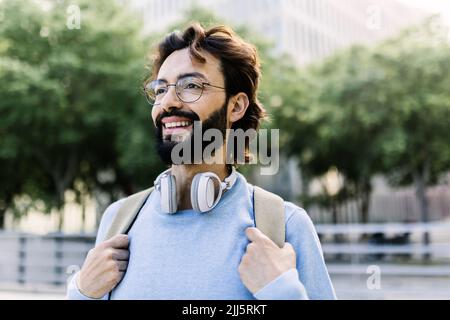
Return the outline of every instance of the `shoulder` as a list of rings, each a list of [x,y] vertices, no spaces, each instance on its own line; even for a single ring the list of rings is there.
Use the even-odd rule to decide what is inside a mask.
[[[289,201],[284,201],[285,214],[284,214],[286,226],[290,225],[299,227],[303,226],[309,229],[314,228],[313,224],[309,216],[306,211],[302,208]],[[248,192],[252,202],[254,201],[253,197],[254,187],[251,183],[247,183]]]
[[[104,212],[101,219],[97,234],[97,238],[96,243],[97,244],[103,239],[105,235],[112,223],[118,212],[120,208],[127,198],[123,198],[121,199],[116,201],[109,205]]]
[[[114,218],[117,214],[120,208],[126,200],[128,198],[123,198],[114,202],[108,206],[104,212],[103,216],[102,214],[101,224],[109,224]]]
[[[129,199],[135,199],[135,200],[140,198],[143,196],[147,197],[149,189],[146,189],[141,191],[120,199],[114,202],[107,207],[102,216],[100,227],[103,225],[110,225],[116,216],[119,211],[119,210],[124,203]]]
[[[286,235],[287,239],[294,238],[300,238],[306,240],[318,241],[318,237],[313,223],[311,219],[307,213],[304,209],[290,202],[285,201],[285,215],[286,231]]]
[[[285,216],[286,224],[293,223],[308,224],[312,224],[312,222],[309,216],[305,210],[291,202],[285,201]]]
[[[151,189],[146,189],[139,192],[133,194],[129,196],[116,201],[109,205],[104,212],[101,219],[98,231],[97,236],[97,241],[100,241],[98,239],[103,239],[119,212],[121,207],[124,205],[127,200],[133,199],[133,202],[140,201],[141,197],[145,196],[146,198],[148,195],[148,191]],[[149,196],[151,197],[154,192]]]

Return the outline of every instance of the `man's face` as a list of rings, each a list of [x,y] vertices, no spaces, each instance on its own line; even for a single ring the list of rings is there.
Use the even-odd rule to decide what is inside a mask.
[[[167,91],[152,109],[152,116],[156,129],[156,135],[158,152],[164,162],[171,164],[170,153],[177,142],[184,141],[188,138],[192,139],[193,122],[199,120],[202,124],[202,131],[212,128],[220,129],[224,134],[228,122],[227,105],[228,101],[225,90],[208,86],[205,87],[201,96],[197,101],[188,103],[180,101],[175,92],[175,87],[169,86]],[[166,81],[169,84],[174,84],[180,79],[185,79],[184,75],[191,74],[198,74],[198,78],[203,82],[206,82],[219,87],[225,88],[224,78],[220,68],[220,61],[213,56],[206,52],[202,52],[207,62],[201,63],[190,57],[188,49],[187,48],[173,52],[164,62],[158,73],[157,79]]]

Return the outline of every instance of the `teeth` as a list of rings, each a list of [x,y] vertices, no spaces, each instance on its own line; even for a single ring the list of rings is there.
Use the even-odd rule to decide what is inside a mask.
[[[174,122],[166,123],[165,126],[166,128],[181,127],[189,126],[191,124],[190,121],[181,121],[179,122]]]

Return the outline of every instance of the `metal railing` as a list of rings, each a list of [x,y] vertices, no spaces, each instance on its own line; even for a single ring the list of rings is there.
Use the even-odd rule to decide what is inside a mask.
[[[416,239],[400,244],[379,244],[360,241],[362,235],[381,234],[388,236],[394,234],[403,234],[407,233],[413,236],[425,232],[432,233],[445,231],[450,235],[450,223],[424,223],[407,224],[378,224],[316,225],[316,229],[321,239],[324,254],[330,273],[344,273],[361,272],[365,270],[364,265],[367,261],[363,257],[370,257],[377,259],[387,256],[401,256],[408,259],[426,254],[432,261],[433,266],[415,265],[410,264],[405,266],[394,264],[389,260],[384,270],[395,274],[412,272],[418,275],[450,275],[450,243],[444,242],[435,242],[425,245]],[[81,267],[88,251],[95,245],[95,235],[65,235],[57,234],[44,236],[25,234],[0,232],[0,283],[37,284],[64,286],[71,275]],[[347,262],[337,261],[335,256],[345,256],[350,258]],[[343,236],[345,241],[339,242],[333,241],[335,236]],[[443,259],[449,263],[442,264]]]
[[[68,277],[80,268],[88,251],[94,246],[95,240],[95,236],[91,235],[49,235],[42,236],[25,234],[5,233],[0,233],[0,282],[9,283],[30,284],[28,283],[59,285],[65,285]]]
[[[411,223],[407,224],[397,223],[373,224],[342,224],[334,225],[324,224],[315,226],[322,243],[322,248],[328,267],[329,272],[335,274],[357,274],[366,273],[367,267],[374,264],[378,265],[385,275],[445,276],[450,276],[450,222],[433,222],[429,223]],[[430,235],[431,241],[427,244],[422,243],[422,236],[425,232]],[[439,239],[434,239],[433,235],[441,234]]]

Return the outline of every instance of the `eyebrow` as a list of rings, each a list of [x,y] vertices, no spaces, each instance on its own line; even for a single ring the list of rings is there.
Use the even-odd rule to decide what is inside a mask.
[[[177,80],[181,79],[179,78],[190,77],[197,77],[201,78],[206,81],[210,81],[206,78],[206,76],[201,73],[197,72],[191,72],[187,73],[180,74],[177,76]],[[166,79],[162,78],[156,80],[158,81],[162,81],[168,83],[168,81]]]

